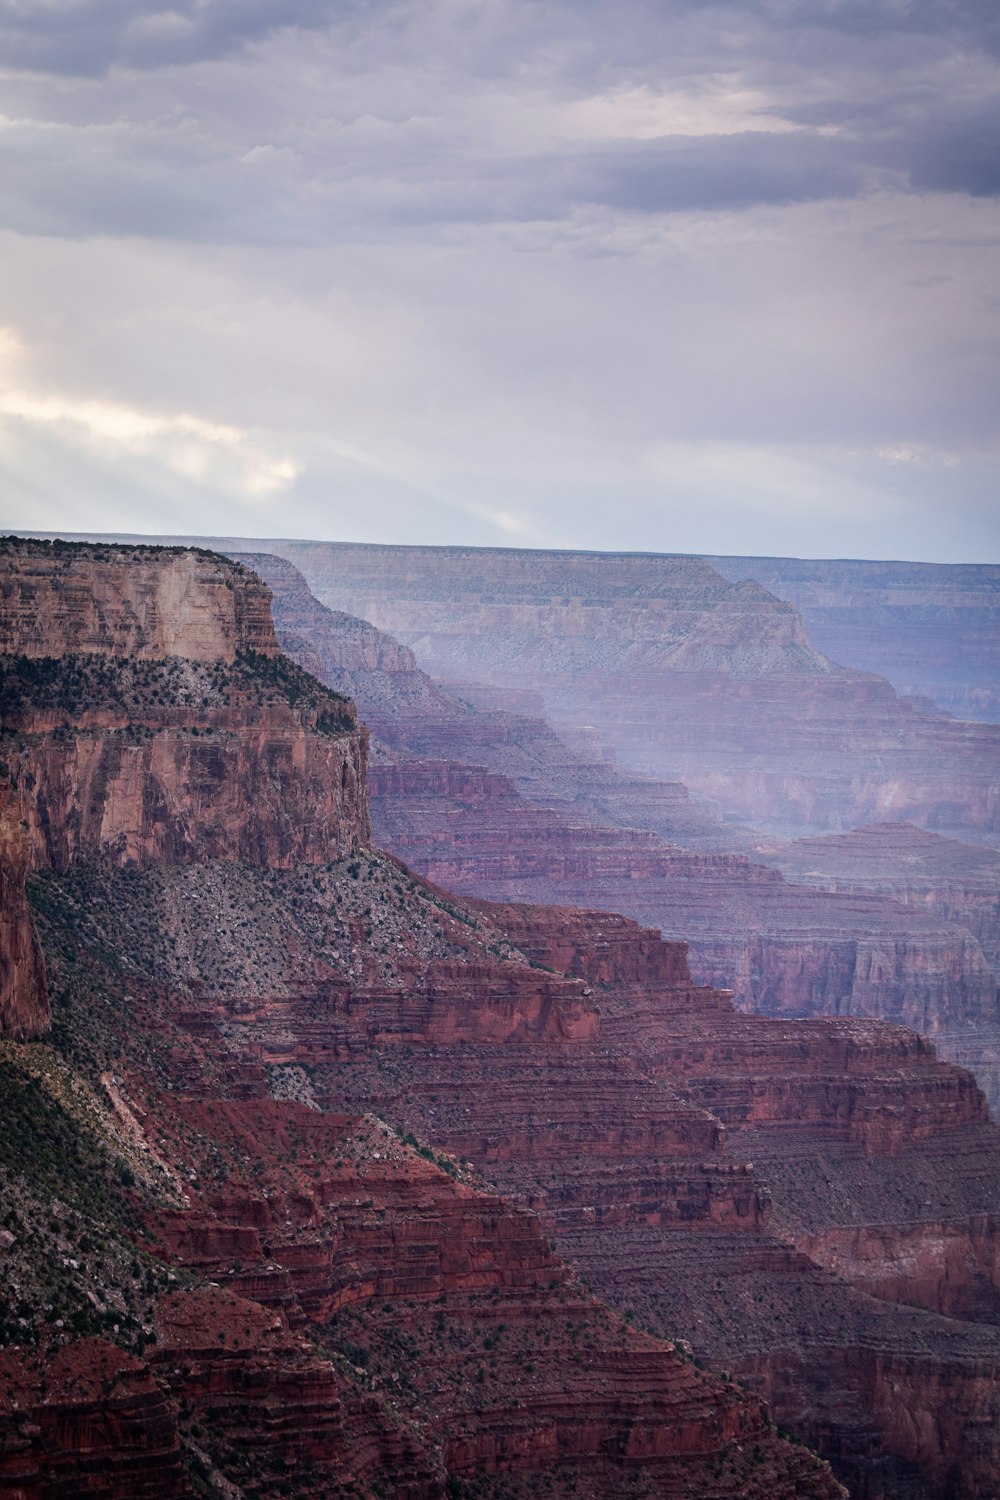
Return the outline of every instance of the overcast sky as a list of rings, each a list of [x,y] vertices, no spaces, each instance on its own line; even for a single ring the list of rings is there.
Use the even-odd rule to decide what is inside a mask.
[[[1000,9],[994,0],[569,0],[182,0],[168,9],[131,0],[0,0],[0,526],[327,537],[336,539],[1000,561]]]

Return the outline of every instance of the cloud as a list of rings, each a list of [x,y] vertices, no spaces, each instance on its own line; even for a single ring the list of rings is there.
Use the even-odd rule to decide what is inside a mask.
[[[44,0],[40,3],[27,3],[23,0],[0,0],[0,50],[8,67],[58,74],[101,76],[113,65],[143,70],[172,67],[220,58],[285,28],[322,29],[363,10],[362,0],[215,0],[175,0],[169,5],[142,4],[140,0]]]
[[[1000,318],[995,282],[999,80],[996,7],[964,0],[622,0],[622,4],[524,0],[188,0],[163,8],[117,0],[0,0],[6,119],[0,123],[0,319],[18,331],[22,348],[1,400],[2,460],[18,505],[65,516],[71,491],[93,506],[153,505],[164,529],[234,530],[253,507],[279,529],[393,537],[610,545],[619,526],[631,544],[669,547],[680,526],[696,551],[698,525],[744,527],[751,506],[769,517],[768,549],[778,550],[783,517],[799,549],[836,530],[836,493],[864,546],[885,548],[889,525],[906,524],[942,545],[932,492],[938,485],[969,546],[987,546],[986,502],[998,473],[995,425]]]
[[[201,488],[237,495],[248,503],[264,502],[288,489],[298,477],[299,467],[290,459],[270,452],[243,429],[210,421],[189,412],[151,412],[123,404],[31,389],[22,378],[17,339],[0,329],[0,440],[15,427],[28,427],[49,435],[62,447],[96,457],[104,466],[137,459],[161,468],[185,482]]]

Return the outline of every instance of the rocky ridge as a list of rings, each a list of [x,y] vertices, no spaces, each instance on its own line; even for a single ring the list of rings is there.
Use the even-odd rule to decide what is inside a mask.
[[[370,620],[411,646],[423,667],[439,678],[467,678],[538,692],[558,733],[603,742],[629,770],[680,780],[721,806],[725,815],[792,835],[880,819],[903,820],[993,845],[1000,839],[999,730],[990,725],[957,722],[899,699],[887,680],[837,665],[812,647],[799,613],[749,578],[732,584],[699,558],[277,542],[270,547],[296,564],[323,603]]]
[[[975,1035],[997,1022],[997,983],[961,914],[901,905],[874,893],[817,896],[813,883],[789,883],[741,854],[704,851],[723,831],[718,825],[687,823],[697,852],[666,843],[654,830],[679,817],[651,804],[666,787],[623,782],[619,807],[647,820],[641,831],[589,820],[608,814],[616,778],[606,770],[599,794],[588,766],[552,749],[560,743],[534,719],[529,764],[517,736],[522,720],[502,712],[474,713],[417,670],[410,654],[377,628],[327,610],[312,599],[296,569],[279,558],[248,557],[270,582],[284,642],[297,660],[361,703],[381,739],[368,781],[375,839],[430,879],[469,896],[616,909],[688,941],[697,977],[734,990],[740,1008],[795,1015],[815,1013],[884,1016],[936,1036],[952,1029]],[[487,762],[489,770],[450,758],[459,751]]]
[[[779,558],[710,557],[705,560],[732,582],[750,577],[800,611],[815,645],[837,661],[888,677],[900,694],[933,700],[937,707],[964,719],[997,722],[1000,717],[1000,567],[994,564],[946,564]]]

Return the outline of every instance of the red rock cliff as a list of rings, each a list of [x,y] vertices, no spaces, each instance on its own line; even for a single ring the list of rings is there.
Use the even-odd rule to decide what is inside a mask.
[[[0,547],[0,708],[6,772],[0,876],[5,896],[0,934],[0,1032],[31,1032],[45,1023],[44,987],[23,893],[27,868],[66,868],[79,860],[102,858],[121,864],[226,859],[273,867],[326,862],[367,843],[369,832],[364,778],[367,740],[350,703],[280,655],[269,613],[269,593],[258,578],[225,559],[192,550],[49,544],[8,539]]]

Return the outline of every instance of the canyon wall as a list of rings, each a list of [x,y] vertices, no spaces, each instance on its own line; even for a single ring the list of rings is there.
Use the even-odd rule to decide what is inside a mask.
[[[686,834],[699,853],[666,844],[654,832],[669,822],[680,837],[686,805],[671,797],[671,812],[663,812],[667,784],[631,782],[574,758],[544,724],[497,709],[486,713],[450,696],[417,669],[410,654],[374,627],[325,609],[313,599],[296,569],[280,558],[247,555],[274,588],[276,617],[289,652],[361,703],[382,741],[369,781],[375,840],[433,879],[469,895],[616,909],[688,940],[697,977],[734,990],[739,1007],[774,1013],[885,1016],[939,1037],[981,1038],[998,1021],[996,981],[961,911],[912,902],[908,910],[882,896],[896,893],[893,884],[826,897],[814,881],[785,882],[740,855],[703,852],[727,836],[721,825],[688,817]],[[973,1066],[993,1098],[991,1055],[955,1057]],[[625,832],[615,825],[614,811],[644,825]],[[493,701],[509,701],[511,694],[493,689]]]
[[[31,937],[23,890],[26,871],[99,857],[124,864],[225,857],[267,866],[326,861],[369,840],[364,774],[367,740],[350,703],[281,657],[270,619],[268,591],[256,576],[222,558],[199,552],[8,541],[0,546],[0,716],[4,765],[3,797],[4,841],[0,876],[6,897],[0,935],[0,1032],[39,1030],[46,1017],[41,963]]]
[[[905,905],[876,892],[833,892],[784,880],[778,872],[739,854],[707,854],[664,845],[653,834],[587,826],[525,802],[506,779],[442,762],[403,762],[374,766],[368,777],[375,839],[430,879],[470,896],[618,910],[689,944],[693,971],[700,980],[735,990],[739,1007],[771,1013],[883,1016],[936,1036],[952,1029],[968,1031],[997,1024],[997,982],[976,939],[967,929],[921,907]]]
[[[162,1025],[172,1011],[189,1037],[258,1064],[257,1089],[280,1079],[306,1103],[354,1117],[372,1109],[460,1172],[468,1160],[539,1216],[543,1232],[620,1314],[773,1394],[777,1419],[824,1448],[855,1495],[987,1498],[1000,1463],[992,1422],[998,1356],[1000,1180],[997,1131],[969,1074],[940,1064],[927,1040],[877,1021],[738,1015],[726,995],[690,981],[684,946],[611,914],[461,901],[371,852],[340,871],[277,873],[256,894],[236,867],[221,868],[212,891],[197,895],[198,866],[172,870],[167,927],[172,941],[160,983],[177,998],[156,1008]],[[459,1312],[429,1226],[420,1233],[420,1260],[376,1274],[371,1255],[415,1243],[413,1231],[395,1237],[381,1173],[402,1185],[396,1146],[385,1135],[339,1218],[364,1222],[366,1253],[354,1252],[358,1292],[344,1290],[345,1255],[315,1231],[325,1187],[311,1179],[306,1140],[327,1128],[306,1110],[296,1136],[282,1137],[273,1154],[286,1163],[296,1148],[302,1184],[250,1209],[230,1170],[216,1213],[225,1235],[192,1213],[169,1219],[176,1252],[245,1293],[255,1279],[282,1296],[275,1266],[285,1267],[306,1307],[323,1318],[334,1307],[353,1344],[369,1348],[383,1378],[393,1367],[378,1348],[384,1326],[402,1327],[436,1383],[445,1359],[488,1388],[513,1349],[525,1363],[529,1404],[550,1401],[545,1346],[521,1311],[496,1343],[499,1312]],[[603,1368],[577,1311],[561,1340],[571,1385]],[[252,934],[248,962],[222,984],[232,959],[205,925],[205,910],[224,912],[224,928]],[[174,1105],[173,1114],[220,1139],[220,1118],[201,1103]],[[470,1433],[462,1452],[510,1452]],[[326,1146],[323,1182],[349,1170]],[[359,918],[365,963],[347,937]],[[465,1395],[452,1408],[463,1428],[469,1421]],[[195,1072],[185,1092],[207,1098]],[[445,1302],[421,1309],[421,1289]],[[905,1411],[890,1395],[907,1390]],[[462,1233],[447,1236],[464,1255]]]
[[[693,800],[682,783],[623,775],[610,761],[592,760],[563,743],[544,719],[538,695],[520,695],[524,702],[474,683],[459,683],[449,692],[419,669],[412,651],[365,621],[325,607],[312,595],[300,571],[285,559],[271,554],[232,552],[233,556],[259,573],[272,591],[272,610],[284,650],[330,686],[352,698],[371,733],[391,751],[409,758],[446,760],[484,768],[511,778],[520,793],[534,802],[563,810],[573,817],[632,829],[647,828],[670,840],[705,848],[730,847],[738,836],[723,827],[712,806]]]
[[[877,819],[905,820],[986,843],[1000,841],[1000,728],[957,722],[901,700],[886,680],[838,665],[812,647],[798,612],[749,579],[731,584],[699,558],[418,548],[281,542],[272,548],[297,564],[322,602],[368,619],[412,647],[421,665],[439,678],[480,679],[497,686],[536,690],[558,732],[573,742],[601,743],[630,771],[676,779],[720,805],[725,815],[788,832],[819,831]]]
[[[47,985],[43,960],[33,927],[25,886],[32,855],[27,823],[28,801],[5,765],[0,768],[0,1036],[26,1036],[44,1029],[48,1021]]]
[[[35,543],[0,537],[0,653],[53,658],[81,652],[151,661],[174,657],[203,662],[233,661],[240,650],[277,656],[279,650],[270,616],[268,596],[254,576],[234,568],[217,554],[194,548],[84,544],[65,542]]]
[[[1000,717],[1000,566],[993,564],[952,564],[718,556],[705,559],[723,576],[733,581],[751,578],[800,611],[815,646],[839,662],[887,677],[900,694],[924,697],[959,718],[997,722]]]

